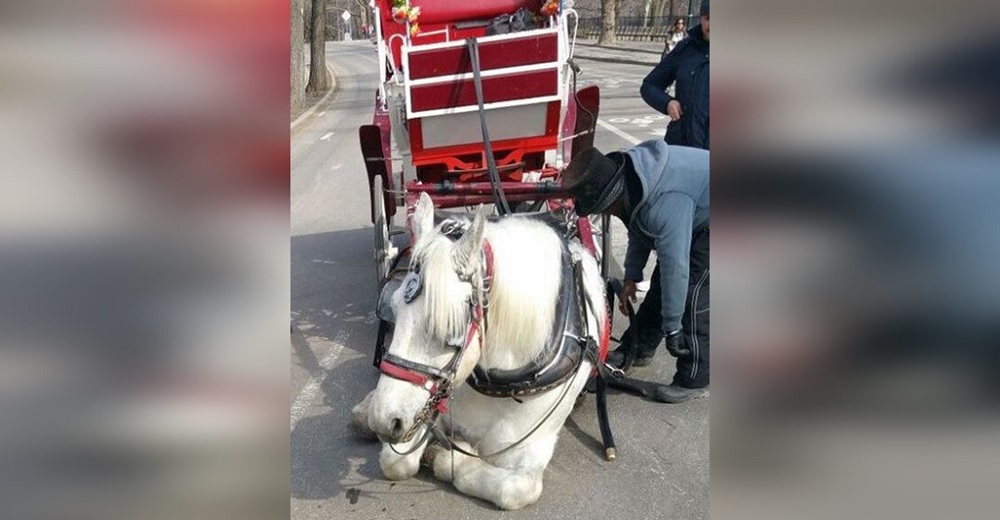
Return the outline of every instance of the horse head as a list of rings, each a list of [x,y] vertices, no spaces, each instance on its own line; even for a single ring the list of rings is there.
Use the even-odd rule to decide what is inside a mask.
[[[470,375],[481,357],[480,325],[487,267],[483,252],[484,248],[486,219],[482,211],[478,212],[461,238],[454,241],[434,227],[434,206],[429,196],[422,194],[411,219],[414,242],[409,273],[400,288],[392,295],[391,302],[396,319],[392,340],[380,368],[383,373],[372,398],[369,426],[385,442],[396,443],[409,441],[435,411],[443,411],[451,390]]]

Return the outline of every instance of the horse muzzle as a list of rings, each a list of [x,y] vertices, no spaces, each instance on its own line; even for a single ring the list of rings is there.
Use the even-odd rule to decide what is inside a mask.
[[[404,418],[399,416],[395,416],[382,420],[378,421],[373,425],[373,429],[381,442],[395,444],[411,441],[416,432],[412,418]]]

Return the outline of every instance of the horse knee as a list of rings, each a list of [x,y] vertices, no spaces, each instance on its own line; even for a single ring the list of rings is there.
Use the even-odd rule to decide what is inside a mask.
[[[523,508],[536,502],[542,493],[542,473],[517,473],[497,468],[489,468],[484,471],[470,471],[467,467],[464,471],[456,467],[454,484],[460,491],[492,501],[498,508],[506,510],[515,510]]]
[[[466,463],[467,456],[461,453],[438,446],[433,446],[436,450],[432,468],[436,478],[445,482],[453,482],[455,478],[453,472],[458,473],[462,472]],[[457,446],[470,453],[475,453],[475,450],[465,441],[453,441]]]
[[[505,480],[501,486],[499,498],[496,504],[499,508],[507,510],[518,510],[534,503],[539,499],[543,489],[542,478],[542,474],[510,479]]]
[[[384,444],[381,452],[379,461],[381,470],[384,476],[389,480],[404,480],[415,476],[419,470],[419,466],[421,455],[420,451],[407,456],[402,456],[398,455],[390,448],[388,444]]]
[[[371,401],[374,390],[361,401],[353,408],[351,412],[350,425],[355,434],[366,439],[373,440],[377,438],[375,433],[371,428],[368,423]]]

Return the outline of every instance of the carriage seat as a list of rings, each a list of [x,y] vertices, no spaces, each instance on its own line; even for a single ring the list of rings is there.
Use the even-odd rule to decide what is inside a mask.
[[[410,6],[420,7],[420,14],[419,21],[420,25],[443,24],[479,20],[489,20],[504,14],[512,14],[522,7],[537,14],[544,0],[492,0],[488,2],[471,2],[467,0],[410,0]]]

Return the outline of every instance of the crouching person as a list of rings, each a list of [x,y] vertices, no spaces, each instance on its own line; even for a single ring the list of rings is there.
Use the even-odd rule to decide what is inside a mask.
[[[599,213],[617,216],[628,229],[628,245],[625,262],[625,281],[621,297],[623,314],[626,300],[635,301],[636,283],[643,280],[643,271],[653,250],[658,254],[648,291],[623,339],[635,342],[635,366],[649,365],[661,341],[671,355],[677,358],[675,375],[671,384],[657,386],[653,398],[661,402],[676,403],[708,395],[709,375],[709,151],[668,145],[662,139],[642,143],[625,151],[603,154],[592,148],[577,154],[562,175],[564,188],[573,196],[577,213],[582,216]],[[620,366],[624,363],[624,354],[620,348],[609,356],[609,363]]]

